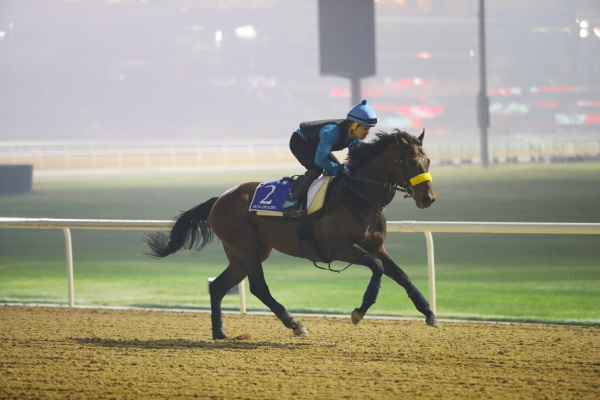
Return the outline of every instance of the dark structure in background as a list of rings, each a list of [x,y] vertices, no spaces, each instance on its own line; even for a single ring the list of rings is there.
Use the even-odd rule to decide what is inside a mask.
[[[349,78],[351,86],[351,98],[349,107],[362,101],[360,79],[376,74],[375,48],[375,3],[371,0],[346,0],[342,2],[338,0],[319,0],[319,39],[320,73],[324,75],[330,75]]]
[[[33,165],[0,165],[0,194],[17,194],[29,192],[32,190],[32,185]]]
[[[0,0],[0,140],[113,139],[169,139],[287,138],[299,121],[345,115],[351,98],[347,77],[321,76],[319,54],[319,0]],[[486,0],[487,81],[491,124],[488,135],[564,133],[598,131],[600,127],[600,2],[596,0]],[[477,137],[478,45],[477,22],[477,0],[381,0],[374,2],[376,49],[376,74],[361,79],[361,92],[377,110],[380,127],[419,132],[423,126],[433,138]]]

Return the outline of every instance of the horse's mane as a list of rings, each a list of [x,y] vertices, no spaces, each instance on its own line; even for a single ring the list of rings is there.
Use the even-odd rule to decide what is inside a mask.
[[[398,142],[401,138],[405,139],[408,143],[413,145],[422,146],[422,143],[414,136],[406,132],[395,129],[392,133],[378,132],[375,139],[369,142],[364,142],[358,146],[349,149],[345,164],[346,168],[353,172],[361,166],[370,160],[390,145]]]

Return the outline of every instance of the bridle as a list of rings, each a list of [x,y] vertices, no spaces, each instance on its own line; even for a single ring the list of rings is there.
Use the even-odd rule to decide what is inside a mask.
[[[414,196],[414,186],[424,182],[430,182],[432,178],[430,173],[423,173],[408,179],[408,170],[406,164],[403,159],[410,144],[403,150],[395,161],[388,178],[385,183],[378,182],[373,180],[352,176],[345,176],[346,179],[368,183],[378,186],[383,187],[385,190],[383,203],[379,206],[377,214],[380,215],[385,207],[393,198],[393,194],[397,191],[405,193],[404,198],[410,198]],[[400,167],[405,180],[403,184],[400,184],[393,181],[393,174],[397,167]],[[375,205],[373,202],[357,190],[351,186],[348,188],[354,193],[369,203]],[[389,202],[385,200],[389,198]]]
[[[426,172],[415,176],[407,180],[408,175],[408,171],[406,165],[403,160],[400,160],[399,163],[402,168],[403,175],[406,179],[404,187],[397,188],[399,187],[396,184],[395,190],[401,191],[406,193],[404,198],[409,198],[413,197],[414,193],[414,189],[413,188],[419,184],[424,182],[428,182],[432,181],[432,177],[430,173]]]

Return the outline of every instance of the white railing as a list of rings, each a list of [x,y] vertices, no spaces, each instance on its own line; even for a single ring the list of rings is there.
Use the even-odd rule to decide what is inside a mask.
[[[148,141],[28,141],[0,141],[0,164],[33,164],[36,170],[81,170],[174,167],[184,167],[238,164],[262,165],[267,163],[276,164],[288,163],[294,160],[289,150],[288,139],[280,140],[252,139],[254,140],[228,140]]]
[[[433,243],[432,232],[475,233],[502,233],[525,234],[600,234],[600,223],[530,223],[508,222],[428,222],[406,221],[392,221],[387,223],[388,232],[423,232],[426,238],[427,248],[429,291],[431,309],[435,314],[436,311],[435,269],[434,258],[434,247]]]
[[[549,234],[600,234],[600,223],[540,223],[496,222],[428,222],[406,221],[389,221],[387,224],[388,232],[423,232],[426,238],[427,248],[429,291],[429,298],[432,311],[436,313],[435,264],[434,250],[432,232],[475,233]],[[69,306],[74,307],[75,303],[73,269],[72,246],[70,229],[114,230],[152,230],[169,229],[172,225],[172,221],[160,220],[98,220],[88,219],[0,218],[0,228],[51,229],[62,229],[65,235],[68,284],[68,292]],[[244,281],[238,285],[240,297],[240,313],[246,313]]]
[[[296,163],[289,150],[287,134],[284,138],[270,139],[234,140],[184,140],[162,141],[0,141],[0,164],[33,164],[36,170],[70,170],[87,169],[91,170],[113,168],[201,167],[209,165],[252,165]],[[489,144],[489,154],[492,162],[555,162],[593,160],[600,160],[600,133],[596,132],[585,135],[546,135],[542,136],[524,135],[491,138]],[[442,164],[479,163],[479,143],[469,137],[456,138],[450,142],[447,138],[433,136],[428,138],[425,147],[430,158]]]

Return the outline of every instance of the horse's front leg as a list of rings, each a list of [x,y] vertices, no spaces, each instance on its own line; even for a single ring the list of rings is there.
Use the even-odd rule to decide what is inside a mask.
[[[353,244],[349,247],[344,249],[343,254],[338,258],[342,261],[369,267],[372,272],[372,277],[363,296],[362,304],[352,312],[352,322],[356,325],[362,320],[370,307],[376,302],[381,286],[381,278],[384,272],[384,269],[381,260],[371,254],[356,244]]]
[[[405,289],[409,297],[415,306],[417,310],[426,316],[426,324],[435,327],[441,327],[436,316],[430,308],[430,304],[416,286],[411,281],[407,274],[397,265],[394,262],[383,247],[375,253],[382,262],[385,275],[386,275],[395,281]]]

